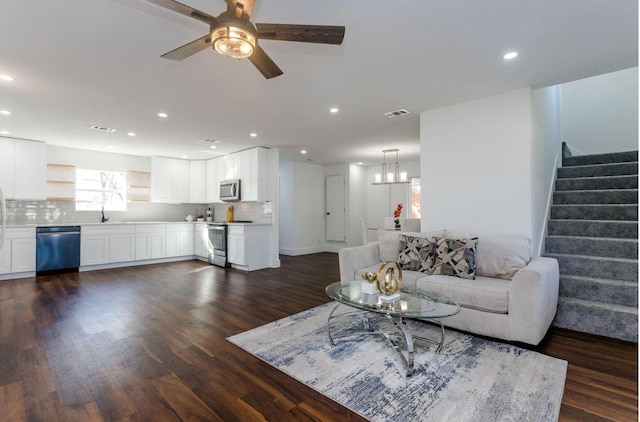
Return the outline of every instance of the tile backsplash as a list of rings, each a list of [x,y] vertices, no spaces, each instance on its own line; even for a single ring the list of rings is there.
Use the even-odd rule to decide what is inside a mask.
[[[102,214],[98,211],[75,211],[75,201],[45,201],[7,200],[7,225],[39,224],[77,224],[99,222]],[[116,222],[179,221],[184,221],[184,216],[191,214],[192,216],[206,215],[207,208],[211,207],[214,214],[214,221],[225,221],[228,204],[169,204],[147,203],[130,203],[127,211],[105,211],[105,216]],[[248,220],[259,223],[271,223],[273,219],[271,203],[234,203],[234,219],[239,220]]]

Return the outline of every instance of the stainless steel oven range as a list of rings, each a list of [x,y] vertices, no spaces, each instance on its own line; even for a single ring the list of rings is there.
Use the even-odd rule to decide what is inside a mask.
[[[223,222],[221,223],[209,223],[208,228],[209,246],[208,257],[209,263],[223,267],[228,267],[227,258],[227,224]]]

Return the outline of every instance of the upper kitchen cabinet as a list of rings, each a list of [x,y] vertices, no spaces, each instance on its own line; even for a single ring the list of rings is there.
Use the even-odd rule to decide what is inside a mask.
[[[242,168],[241,183],[241,197],[243,201],[251,201],[262,202],[270,200],[269,196],[268,179],[269,151],[265,148],[260,147],[240,152],[243,163],[241,167]]]
[[[203,160],[195,160],[190,162],[189,202],[202,204],[207,202],[207,191],[206,187],[207,175],[207,162]]]
[[[0,142],[0,154],[3,158],[0,168],[0,186],[4,191],[5,197],[15,199],[46,200],[46,177],[47,173],[46,154],[46,144],[41,142],[17,140],[2,138]]]
[[[175,159],[164,157],[154,157],[151,157],[151,201],[163,203],[188,203],[190,192],[189,186],[190,182],[190,164],[188,160]]]
[[[221,202],[219,198],[219,183],[222,179],[224,174],[224,164],[223,157],[206,160],[206,203],[217,203]]]

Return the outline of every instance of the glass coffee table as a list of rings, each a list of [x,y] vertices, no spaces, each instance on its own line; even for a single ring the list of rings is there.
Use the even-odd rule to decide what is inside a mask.
[[[362,284],[359,280],[346,283],[336,282],[327,286],[325,290],[327,295],[337,302],[330,314],[327,321],[327,331],[331,345],[335,347],[335,339],[346,337],[365,335],[382,335],[400,356],[405,364],[407,371],[407,376],[412,376],[414,368],[414,343],[435,345],[437,354],[442,350],[445,333],[444,327],[439,319],[457,314],[460,310],[460,306],[447,296],[434,293],[429,293],[400,289],[400,297],[392,301],[384,301],[379,294],[370,295],[362,293]],[[408,325],[406,319],[422,319],[440,325],[440,339],[436,340],[412,335]],[[362,324],[345,334],[336,335],[332,334],[331,324],[332,318],[345,317],[351,317],[362,314],[363,318]],[[376,314],[380,314],[392,323],[391,330],[383,330],[371,323],[370,317]],[[341,303],[359,311],[333,315]]]

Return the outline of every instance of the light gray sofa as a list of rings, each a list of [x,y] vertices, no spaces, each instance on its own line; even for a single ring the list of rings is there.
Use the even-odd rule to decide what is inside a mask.
[[[475,279],[467,279],[451,275],[429,275],[424,272],[403,270],[403,287],[427,292],[431,291],[449,296],[462,307],[459,314],[440,320],[445,326],[485,336],[537,345],[544,337],[554,318],[557,308],[559,285],[559,269],[556,259],[541,257],[531,258],[529,238],[519,235],[479,235],[475,248]],[[339,253],[340,276],[342,283],[361,279],[361,275],[368,271],[377,272],[382,261],[398,261],[401,240],[424,238],[456,239],[471,238],[469,234],[442,230],[428,233],[415,233],[382,230],[378,232],[379,243],[341,249]]]

